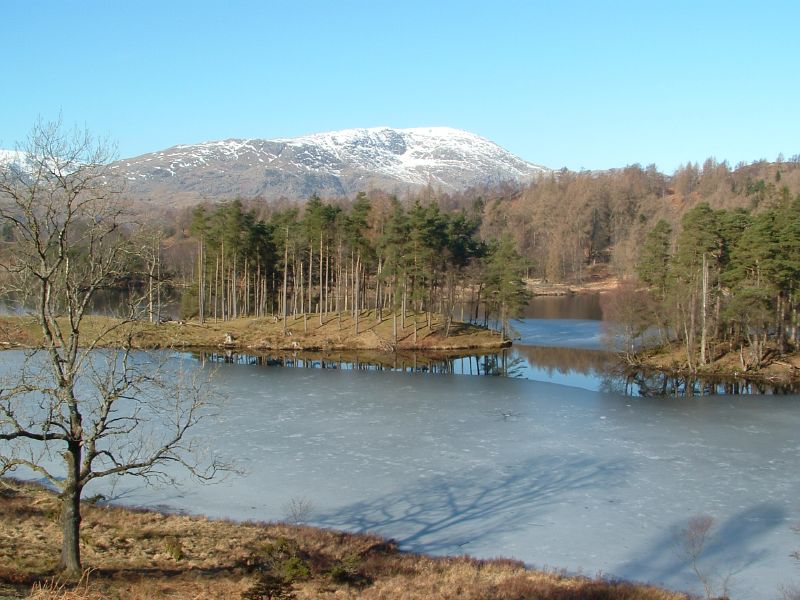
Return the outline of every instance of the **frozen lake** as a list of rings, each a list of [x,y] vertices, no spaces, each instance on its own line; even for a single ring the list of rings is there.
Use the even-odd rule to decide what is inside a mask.
[[[145,488],[137,481],[121,480],[112,491],[115,502],[240,519],[273,520],[286,518],[288,502],[309,502],[308,522],[326,527],[378,533],[396,539],[405,549],[436,554],[515,557],[531,565],[638,580],[701,593],[701,588],[678,544],[678,534],[692,516],[710,515],[715,527],[700,560],[700,568],[720,581],[727,576],[731,599],[778,599],[780,586],[800,582],[800,564],[789,555],[800,546],[800,536],[791,529],[800,522],[800,396],[633,397],[612,392],[599,373],[601,360],[593,352],[602,333],[600,322],[574,314],[552,313],[549,319],[523,321],[520,333],[524,341],[511,356],[522,359],[523,378],[326,369],[273,368],[246,364],[201,364],[189,355],[179,357],[192,369],[214,370],[217,383],[228,395],[220,415],[201,424],[195,432],[245,472],[215,485],[197,485],[185,478],[180,488]],[[16,362],[19,352],[0,352],[0,371]],[[110,489],[90,486],[87,495]]]
[[[218,365],[217,381],[231,391],[223,414],[198,431],[246,471],[218,485],[159,489],[117,487],[117,500],[134,505],[156,505],[215,516],[262,520],[284,519],[288,501],[302,499],[313,505],[307,521],[327,527],[374,532],[397,539],[405,549],[438,554],[469,554],[481,557],[511,556],[532,564],[634,579],[700,592],[698,583],[676,545],[677,533],[693,515],[711,515],[717,524],[701,561],[701,568],[729,580],[732,598],[776,598],[778,586],[800,579],[800,570],[790,554],[800,543],[791,526],[800,521],[800,472],[800,398],[793,396],[740,396],[687,398],[634,398],[551,384],[500,378]]]

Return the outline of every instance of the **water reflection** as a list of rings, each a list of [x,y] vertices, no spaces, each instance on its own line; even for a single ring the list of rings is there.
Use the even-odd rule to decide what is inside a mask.
[[[124,317],[130,313],[132,302],[137,313],[144,313],[147,309],[144,289],[135,286],[129,289],[125,288],[104,289],[96,291],[89,306],[89,314],[94,315],[112,317]],[[158,318],[175,319],[180,315],[180,304],[178,291],[172,287],[164,285],[160,297],[154,302],[153,311]],[[0,298],[0,315],[23,315],[31,313],[35,308],[35,299],[24,295],[5,293]]]
[[[309,352],[283,352],[260,354],[244,354],[226,350],[218,352],[196,352],[192,355],[201,362],[206,362],[271,367],[380,371],[458,375],[524,377],[524,359],[508,351],[476,355],[444,355],[413,353],[343,352],[332,354]]]
[[[405,373],[503,377],[525,379],[630,396],[691,396],[745,394],[795,394],[800,392],[799,385],[783,385],[736,380],[690,378],[658,372],[632,371],[612,353],[594,350],[552,347],[519,346],[497,352],[468,355],[448,355],[415,353],[345,352],[329,353],[292,351],[258,354],[244,354],[231,351],[203,352],[192,353],[197,361],[266,367],[401,372]]]
[[[528,319],[570,319],[603,320],[603,315],[599,294],[575,294],[577,295],[553,296],[537,296],[531,299],[522,316]]]
[[[769,394],[776,395],[800,393],[800,383],[778,383],[737,379],[710,378],[678,375],[654,371],[631,371],[621,368],[622,372],[605,380],[602,390],[625,395],[646,396],[695,396],[718,395],[758,395]]]

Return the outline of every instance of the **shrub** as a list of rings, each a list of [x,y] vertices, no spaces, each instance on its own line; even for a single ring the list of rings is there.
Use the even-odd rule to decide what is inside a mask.
[[[306,522],[314,509],[313,501],[303,498],[293,498],[283,505],[283,511],[288,522],[295,525],[299,525]]]
[[[279,576],[269,573],[260,573],[252,586],[241,594],[242,600],[293,600],[295,597],[291,584]]]
[[[369,583],[369,579],[361,572],[360,567],[361,562],[359,556],[355,554],[349,554],[336,563],[329,571],[329,576],[332,581],[339,584],[356,585],[365,585]]]
[[[283,561],[276,570],[276,574],[282,576],[284,580],[290,583],[297,581],[308,580],[311,576],[311,572],[305,561],[296,555]]]
[[[165,539],[164,545],[166,553],[170,556],[176,561],[180,561],[184,557],[184,553],[183,549],[182,544],[179,538],[175,537],[169,537]]]

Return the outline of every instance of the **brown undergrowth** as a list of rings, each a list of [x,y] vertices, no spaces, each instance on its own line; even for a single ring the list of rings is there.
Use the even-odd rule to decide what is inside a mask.
[[[685,347],[677,342],[666,346],[644,351],[636,356],[637,365],[664,373],[701,378],[737,379],[750,382],[783,385],[797,385],[800,381],[800,353],[782,354],[772,350],[759,368],[747,368],[742,365],[740,352],[728,350],[727,345],[720,344],[709,353],[711,357],[708,364],[690,367],[687,360]],[[700,359],[695,357],[695,364]]]
[[[60,580],[57,570],[60,535],[57,519],[57,499],[49,490],[5,479],[0,497],[0,597],[27,597],[41,600],[214,599],[320,598],[366,600],[397,599],[538,600],[680,600],[687,596],[643,585],[567,576],[561,573],[526,570],[521,562],[507,559],[477,560],[465,557],[436,558],[399,551],[394,543],[378,537],[284,524],[241,523],[197,517],[85,504],[80,546],[87,571],[79,582]]]

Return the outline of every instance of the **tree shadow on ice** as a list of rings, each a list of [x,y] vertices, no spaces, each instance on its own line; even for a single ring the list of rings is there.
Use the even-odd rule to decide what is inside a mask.
[[[711,532],[699,556],[698,565],[702,572],[713,575],[718,580],[730,579],[732,583],[736,581],[736,574],[753,564],[767,558],[771,550],[767,543],[759,543],[760,539],[776,528],[786,526],[787,512],[779,506],[769,503],[760,503],[740,512],[719,523]],[[650,581],[654,583],[686,584],[696,585],[697,577],[692,573],[690,556],[681,548],[680,538],[682,530],[687,527],[688,520],[678,522],[651,542],[646,549],[635,551],[636,559],[622,565],[614,574],[629,579]]]
[[[617,488],[624,484],[627,467],[625,461],[600,461],[586,456],[574,457],[545,456],[495,470],[486,468],[468,470],[440,477],[421,479],[406,489],[349,505],[325,514],[315,516],[314,523],[320,526],[377,533],[395,538],[406,549],[427,553],[456,553],[468,551],[467,545],[495,535],[537,525],[534,521],[574,492]]]

